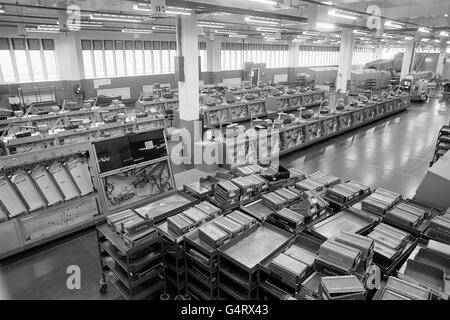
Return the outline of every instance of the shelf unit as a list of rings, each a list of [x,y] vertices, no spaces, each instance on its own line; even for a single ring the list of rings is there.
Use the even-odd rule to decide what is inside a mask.
[[[123,239],[106,224],[97,226],[98,245],[100,256],[100,261],[104,286],[100,290],[105,291],[107,283],[111,283],[126,300],[139,300],[154,296],[158,292],[166,292],[163,240],[162,235],[157,231],[148,239],[134,247],[131,247],[125,243]]]
[[[275,274],[270,270],[269,265],[272,259],[263,264],[261,264],[258,279],[259,288],[258,293],[258,299],[262,300],[266,296],[270,299],[282,300],[286,295],[294,295],[300,291],[300,286],[303,280],[307,278],[314,271],[313,267],[305,273],[298,283],[295,283],[282,277],[282,276]],[[306,234],[301,234],[294,239],[291,244],[287,246],[282,250],[283,252],[294,246],[296,246],[309,252],[314,255],[318,254],[322,241]]]
[[[450,151],[450,125],[444,125],[440,130],[438,136],[437,141],[434,152],[433,159],[430,164],[430,166],[431,166],[439,160],[439,158],[443,156],[449,149]]]
[[[292,234],[266,223],[259,224],[255,225],[253,230],[247,232],[241,236],[231,240],[219,248],[219,254],[218,258],[219,268],[219,298],[231,298],[237,300],[247,300],[256,299],[258,295],[258,273],[259,265],[266,262],[274,255],[285,247],[292,237]],[[245,252],[252,252],[252,255],[245,254]]]

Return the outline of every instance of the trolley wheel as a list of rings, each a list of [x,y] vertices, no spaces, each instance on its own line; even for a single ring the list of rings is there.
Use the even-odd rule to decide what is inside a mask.
[[[100,285],[101,285],[99,289],[100,294],[105,294],[107,291],[108,285],[106,281],[102,279],[101,281],[100,279]]]

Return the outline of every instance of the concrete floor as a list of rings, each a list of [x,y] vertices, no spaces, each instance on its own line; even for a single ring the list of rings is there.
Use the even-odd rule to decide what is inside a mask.
[[[427,169],[432,156],[439,128],[450,121],[450,107],[433,101],[425,104],[414,105],[407,111],[329,140],[285,156],[281,160],[282,165],[288,167],[296,167],[308,173],[312,173],[318,170],[338,176],[344,179],[354,179],[374,187],[379,186],[409,196],[413,196]],[[68,238],[0,262],[0,298],[13,299],[116,299],[121,298],[111,285],[105,295],[101,295],[98,290],[101,276],[95,232],[91,229]],[[69,265],[79,265],[81,272],[81,290],[69,290],[66,285],[67,277],[66,270]]]

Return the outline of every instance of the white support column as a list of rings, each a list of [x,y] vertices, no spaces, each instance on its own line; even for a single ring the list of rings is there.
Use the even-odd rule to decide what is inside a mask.
[[[382,59],[382,50],[383,48],[380,42],[376,47],[375,52],[375,59],[373,60],[377,60]]]
[[[183,16],[176,22],[180,24],[180,34],[178,38],[181,43],[176,44],[181,47],[181,52],[184,58],[184,73],[185,81],[178,81],[179,97],[179,101],[180,120],[188,121],[199,120],[199,61],[197,21],[197,14],[193,14],[189,16]]]
[[[220,72],[221,70],[221,44],[222,44],[221,40],[216,37],[213,39],[209,39],[207,42],[207,64],[208,68],[207,70],[211,72]]]
[[[351,29],[343,29],[341,36],[341,42],[339,54],[339,59],[338,72],[336,84],[336,90],[347,91],[347,83],[351,78],[351,71],[353,51],[353,34]]]
[[[299,47],[298,43],[290,43],[289,46],[289,54],[288,67],[291,68],[295,68],[299,66]]]
[[[414,55],[415,48],[415,44],[414,40],[408,40],[405,45],[405,52],[403,58],[401,73],[400,79],[404,79],[406,75],[410,74],[410,71]]]
[[[55,39],[55,43],[56,57],[58,61],[58,72],[61,80],[73,80],[77,81],[84,77],[83,72],[83,63],[81,51],[81,43],[79,38],[74,32],[70,32]]]
[[[440,53],[439,54],[436,70],[436,73],[441,75],[443,74],[445,61],[446,55],[445,49],[441,49]]]

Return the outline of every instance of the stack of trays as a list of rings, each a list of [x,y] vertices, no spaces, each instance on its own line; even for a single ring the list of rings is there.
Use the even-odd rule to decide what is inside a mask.
[[[215,200],[224,207],[231,206],[236,204],[239,202],[240,188],[231,182],[229,181],[221,181],[216,184],[215,189]]]
[[[226,232],[232,236],[233,237],[234,237],[239,234],[246,229],[245,225],[241,223],[227,217],[221,217],[213,222],[215,226]]]
[[[323,263],[329,266],[334,267],[338,269],[344,270],[344,272],[348,274],[352,274],[356,269],[360,262],[361,256],[361,251],[352,247],[333,240],[328,240],[322,244],[319,251],[319,258],[316,262],[316,264],[324,273],[328,273],[324,268]]]
[[[289,185],[292,185],[298,182],[307,178],[307,174],[295,168],[291,168],[287,170],[290,172],[290,176],[288,181]]]
[[[304,224],[304,216],[287,208],[283,208],[269,216],[271,222],[272,222],[276,225],[285,229],[292,233],[297,234],[301,229]]]
[[[295,188],[301,191],[315,191],[319,192],[323,190],[325,188],[325,184],[316,180],[310,179],[306,179],[295,183]]]
[[[195,227],[196,227],[196,223],[181,213],[168,218],[167,219],[168,229],[170,230],[179,236],[184,234],[188,232]]]
[[[326,201],[314,191],[305,191],[302,196],[302,200],[295,204],[290,206],[290,209],[301,214],[307,218],[305,223],[308,223],[324,213],[326,208],[330,204]]]
[[[267,190],[268,189],[268,185],[267,181],[260,176],[256,174],[253,174],[248,176],[245,178],[256,186],[256,191],[257,193],[261,193]]]
[[[310,175],[310,179],[316,180],[317,181],[325,185],[325,187],[329,187],[340,183],[341,182],[340,178],[327,174],[325,174],[319,171],[318,171]]]
[[[221,209],[217,207],[206,201],[204,201],[194,206],[196,208],[202,211],[208,215],[209,217],[213,217],[219,215],[222,211]]]
[[[438,216],[433,218],[430,223],[428,232],[428,236],[449,244],[450,244],[450,213],[447,213],[442,216]]]
[[[300,282],[304,277],[309,269],[307,265],[300,261],[284,253],[282,253],[275,257],[269,264],[269,268],[271,272],[277,275],[291,283],[296,284],[300,283]]]
[[[235,222],[240,224],[243,225],[245,230],[249,229],[251,227],[256,224],[256,219],[250,216],[239,211],[235,211],[227,215],[227,217]]]
[[[219,228],[213,224],[211,223],[199,227],[198,231],[199,233],[199,238],[211,247],[216,248],[224,244],[231,236],[232,235],[228,233]]]
[[[372,264],[374,252],[374,240],[368,237],[344,231],[339,235],[335,239],[335,241],[352,247],[361,251],[361,259],[359,264],[355,271],[358,273],[364,275],[369,265]]]
[[[254,174],[259,174],[263,168],[258,165],[254,164],[253,165],[249,165],[237,168],[236,171],[239,176],[246,176]]]
[[[408,282],[398,278],[390,276],[387,281],[386,285],[381,296],[381,300],[428,300],[430,295],[429,291],[417,285]]]
[[[300,194],[296,191],[286,188],[282,188],[274,191],[277,195],[285,199],[286,200],[288,205],[289,205],[299,200],[300,198]]]
[[[410,205],[402,203],[393,208],[386,214],[386,218],[390,219],[400,224],[405,225],[409,227],[415,227],[419,225],[423,220],[427,218],[430,212],[426,211]]]
[[[401,199],[401,195],[379,188],[369,196],[362,201],[362,209],[375,214],[379,215],[383,215],[391,208]]]
[[[322,277],[320,283],[319,292],[324,300],[365,300],[366,290],[360,281],[356,276],[352,275],[342,276]]]
[[[149,219],[144,218],[134,211],[130,209],[114,214],[109,215],[106,219],[108,223],[112,230],[121,235],[126,234],[130,236],[143,232],[153,227],[153,221]]]
[[[280,210],[287,204],[287,200],[279,196],[274,192],[272,192],[262,196],[262,203],[266,206],[275,211]]]
[[[210,216],[198,208],[192,207],[179,214],[181,214],[193,221],[195,224],[197,226],[203,223],[211,218],[211,216]]]
[[[367,236],[375,241],[374,254],[374,261],[382,266],[386,267],[390,266],[395,259],[400,255],[407,243],[409,238],[409,234],[398,229],[385,224],[381,223],[372,230]]]
[[[331,200],[339,204],[345,204],[350,202],[369,192],[370,188],[363,185],[357,182],[350,181],[349,182],[343,183],[338,184],[326,190],[326,197]]]
[[[238,178],[233,178],[231,181],[240,188],[241,200],[246,200],[254,196],[255,191],[256,192],[257,188],[256,184],[246,177],[236,177]]]

